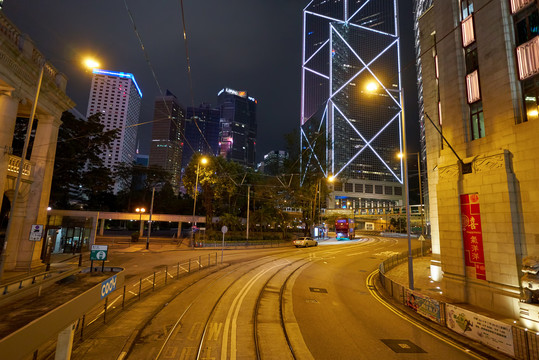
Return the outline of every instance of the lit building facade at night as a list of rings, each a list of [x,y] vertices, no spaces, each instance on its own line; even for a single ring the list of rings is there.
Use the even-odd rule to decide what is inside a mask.
[[[424,108],[430,207],[431,211],[433,264],[432,278],[441,282],[441,289],[445,296],[493,311],[535,332],[539,330],[539,277],[535,275],[539,253],[539,193],[536,186],[539,181],[538,153],[539,115],[539,10],[535,1],[433,1],[418,18],[421,71]],[[442,142],[440,131],[447,140]]]
[[[136,143],[136,125],[139,121],[142,93],[137,83],[133,74],[96,69],[94,69],[87,111],[87,117],[97,113],[101,113],[101,122],[104,126],[104,131],[119,129],[119,136],[113,141],[110,149],[105,149],[102,154],[103,162],[106,167],[113,170],[117,164],[122,162],[130,164],[135,161]],[[119,183],[114,184],[114,194],[119,191]]]
[[[149,166],[159,166],[170,173],[170,182],[176,194],[179,192],[181,176],[182,150],[182,133],[184,132],[185,110],[179,103],[175,95],[167,90],[165,96],[158,96],[155,101],[153,122],[152,127],[152,138],[150,146]]]
[[[257,121],[256,114],[257,100],[249,95],[246,91],[239,91],[228,88],[224,88],[218,94],[218,103],[221,114],[219,142],[220,150],[220,155],[231,161],[254,168],[255,164],[256,149]]]
[[[219,137],[220,115],[220,110],[211,106],[212,105],[204,103],[197,107],[188,107],[185,126],[185,134],[186,140],[183,147],[183,153],[182,168],[185,168],[190,162],[194,152],[214,156],[219,155]]]
[[[326,177],[334,175],[337,179],[327,208],[354,209],[358,212],[374,212],[401,203],[403,194],[403,175],[402,162],[396,157],[401,150],[401,87],[399,42],[396,1],[390,0],[375,0],[363,2],[334,0],[328,1],[314,0],[308,4],[303,13],[304,32],[303,42],[301,125],[301,161],[302,181],[314,174]]]

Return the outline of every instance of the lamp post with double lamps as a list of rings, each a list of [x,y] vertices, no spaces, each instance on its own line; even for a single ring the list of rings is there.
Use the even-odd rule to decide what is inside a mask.
[[[413,260],[411,242],[410,215],[408,170],[407,162],[401,159],[403,170],[403,181],[405,189],[404,191],[405,195],[405,200],[407,223],[408,258],[409,289],[414,290],[413,265]],[[406,127],[404,111],[404,88],[399,89],[399,100],[401,116],[400,115],[401,123],[401,141],[402,151],[405,155],[407,153],[406,138]],[[375,93],[378,88],[378,83],[374,82],[369,82],[366,86],[366,91],[370,93]]]
[[[204,165],[207,164],[208,160],[207,158],[203,157],[197,162],[196,179],[194,190],[194,204],[193,209],[191,238],[191,247],[194,247],[194,231],[196,226],[195,217],[197,199],[198,187],[199,172],[200,168],[200,164]]]
[[[141,219],[143,213],[146,211],[145,208],[141,207],[142,208],[136,208],[135,210],[138,214],[139,212],[139,224],[140,222],[139,231],[139,237],[142,237],[143,235],[143,223]]]

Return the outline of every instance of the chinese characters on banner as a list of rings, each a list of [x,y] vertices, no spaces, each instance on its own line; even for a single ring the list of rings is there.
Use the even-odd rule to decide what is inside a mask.
[[[485,262],[484,257],[482,233],[480,214],[479,198],[478,194],[466,194],[460,196],[462,224],[462,229],[464,244],[464,248],[465,264],[467,268],[467,273],[476,278],[482,280],[486,280]]]

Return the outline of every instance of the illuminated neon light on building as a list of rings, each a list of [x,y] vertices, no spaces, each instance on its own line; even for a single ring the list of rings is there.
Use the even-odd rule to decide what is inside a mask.
[[[97,69],[93,69],[93,73],[95,74],[99,74],[111,76],[114,76],[122,78],[127,78],[132,80],[141,98],[142,98],[142,94],[141,90],[136,81],[134,75],[130,73],[118,72],[103,70]]]

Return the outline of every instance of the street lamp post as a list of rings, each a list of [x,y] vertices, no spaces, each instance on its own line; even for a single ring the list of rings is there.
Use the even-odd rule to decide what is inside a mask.
[[[149,216],[148,227],[147,237],[146,244],[146,250],[150,249],[149,248],[150,236],[151,232],[152,220],[153,207],[154,203],[155,185],[152,189],[152,194],[150,210]]]
[[[404,170],[403,178],[405,187],[405,201],[406,209],[407,229],[408,251],[408,264],[409,286],[410,290],[414,290],[413,265],[413,259],[411,242],[410,215],[409,191],[408,168],[406,158],[405,157],[404,162],[403,170]],[[405,89],[401,88],[400,93],[401,114],[402,140],[402,145],[403,153],[406,154],[407,153],[406,140],[406,132],[404,108],[404,90]]]
[[[139,212],[139,237],[142,237],[143,235],[143,223],[141,219],[143,213],[146,211],[145,208],[141,207],[143,208],[136,208],[135,210],[138,214]]]
[[[194,232],[196,224],[195,219],[196,205],[197,201],[198,183],[200,164],[202,163],[203,165],[207,163],[207,158],[203,157],[197,162],[196,179],[194,190],[194,202],[192,220],[191,243],[191,247],[194,247]]]

